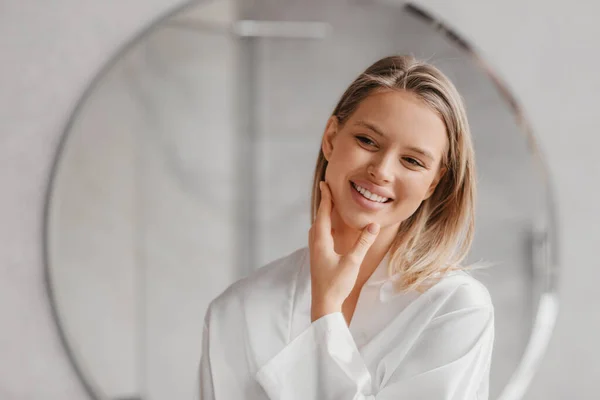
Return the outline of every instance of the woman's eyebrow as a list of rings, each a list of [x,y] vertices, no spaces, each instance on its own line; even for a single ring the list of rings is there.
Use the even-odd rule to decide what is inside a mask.
[[[407,147],[408,150],[415,152],[421,155],[426,158],[431,159],[429,160],[434,161],[434,158],[432,154],[426,150],[423,149],[418,147],[414,147],[410,146],[412,147]]]
[[[369,122],[362,120],[357,120],[355,124],[366,128],[383,137],[386,137],[382,130],[381,130],[373,124]],[[411,146],[406,149],[419,154],[426,158],[430,159],[431,161],[435,160],[434,156],[428,151],[419,147]]]
[[[365,127],[368,129],[372,130],[372,131],[381,136],[385,137],[385,134],[378,128],[373,124],[369,122],[361,120],[359,120],[355,122],[355,125],[357,125]]]

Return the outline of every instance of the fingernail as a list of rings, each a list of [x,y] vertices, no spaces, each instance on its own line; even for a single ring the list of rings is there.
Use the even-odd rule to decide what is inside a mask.
[[[373,234],[377,234],[379,231],[379,225],[375,223],[371,223],[367,228],[369,232],[369,233]]]

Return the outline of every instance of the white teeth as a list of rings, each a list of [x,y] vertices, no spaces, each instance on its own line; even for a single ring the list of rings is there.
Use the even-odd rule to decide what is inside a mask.
[[[353,187],[359,192],[366,198],[372,201],[383,203],[385,202],[389,199],[384,197],[377,195],[370,192],[366,189],[354,183],[352,183]]]

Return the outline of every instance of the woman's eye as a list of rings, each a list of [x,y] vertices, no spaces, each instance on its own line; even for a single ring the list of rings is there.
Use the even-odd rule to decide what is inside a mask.
[[[406,160],[406,161],[415,166],[422,167],[424,166],[420,163],[420,162],[413,158],[408,157],[404,159]]]
[[[373,141],[366,137],[360,136],[355,137],[362,143],[366,145],[372,146],[376,144]]]

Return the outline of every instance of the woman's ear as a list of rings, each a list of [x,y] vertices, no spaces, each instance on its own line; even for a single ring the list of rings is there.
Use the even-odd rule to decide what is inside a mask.
[[[431,197],[440,181],[447,171],[447,167],[441,166],[438,171],[428,190],[424,199],[422,200],[425,200]]]
[[[326,126],[323,136],[322,141],[322,151],[326,160],[329,161],[330,156],[333,151],[334,145],[334,140],[336,136],[338,129],[338,120],[336,116],[331,116],[328,120]]]

